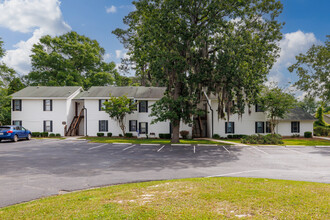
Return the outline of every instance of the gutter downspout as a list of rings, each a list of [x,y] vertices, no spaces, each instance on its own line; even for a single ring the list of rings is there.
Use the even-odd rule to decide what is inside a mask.
[[[85,136],[87,137],[88,136],[87,129],[87,109],[84,105],[83,108],[84,111],[85,109],[85,118],[84,116],[86,128],[85,130],[86,134]]]
[[[211,139],[213,137],[214,133],[214,119],[213,110],[210,103],[211,103],[211,102],[207,95],[205,91],[203,91],[205,96],[207,100],[207,102],[211,111],[212,117],[212,132]]]

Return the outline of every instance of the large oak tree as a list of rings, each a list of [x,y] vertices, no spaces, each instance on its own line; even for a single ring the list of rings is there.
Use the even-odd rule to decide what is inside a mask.
[[[108,63],[104,61],[105,50],[101,47],[97,41],[76,33],[73,31],[63,35],[54,37],[47,35],[42,37],[39,43],[35,44],[32,49],[32,71],[28,74],[27,78],[29,85],[62,86],[82,86],[87,89],[91,86],[97,86],[112,85],[114,82],[114,77],[118,74],[115,68],[115,63],[113,62]]]
[[[275,60],[278,50],[277,41],[282,38],[280,30],[282,25],[276,19],[282,9],[281,3],[276,0],[228,0],[224,1],[214,0],[141,0],[132,2],[137,9],[124,18],[124,23],[129,27],[125,29],[116,29],[113,33],[117,35],[128,51],[129,62],[136,71],[137,76],[141,78],[141,84],[161,86],[166,86],[167,90],[165,96],[153,106],[152,115],[157,118],[154,122],[170,120],[173,127],[172,132],[172,142],[179,142],[180,121],[190,123],[193,115],[198,113],[197,106],[202,96],[202,87],[208,87],[208,93],[215,93],[219,99],[218,114],[221,119],[235,112],[243,114],[245,102],[249,104],[255,101],[268,72]]]

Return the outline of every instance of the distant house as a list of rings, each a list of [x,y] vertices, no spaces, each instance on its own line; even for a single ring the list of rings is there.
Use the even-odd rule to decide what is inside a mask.
[[[122,133],[117,122],[111,119],[107,113],[102,109],[104,103],[110,95],[118,97],[124,95],[138,103],[136,111],[126,117],[126,132],[129,132],[138,137],[154,136],[158,137],[159,133],[171,133],[171,125],[169,121],[152,124],[153,117],[150,117],[151,107],[156,101],[162,98],[166,89],[163,87],[119,87],[110,86],[106,87],[92,87],[87,91],[83,91],[81,87],[28,87],[12,95],[12,116],[13,124],[19,124],[35,132],[43,132],[58,133],[64,136],[84,135],[95,136],[101,132],[105,134],[111,132],[115,137]],[[218,121],[217,106],[218,102],[216,96],[207,97],[205,94],[205,98],[199,105],[200,109],[206,111],[204,116],[193,117],[193,124],[187,124],[181,123],[180,130],[186,130],[195,137],[212,137],[213,134],[218,134],[223,137],[235,134],[265,134],[270,133],[269,124],[267,121],[266,115],[258,106],[254,106],[250,114],[244,113],[241,118],[237,115],[231,115],[229,121],[220,119]],[[313,127],[314,117],[299,108],[295,108],[289,113],[286,118],[282,119],[275,129],[277,133],[287,137],[296,134],[303,135],[305,131],[313,131]],[[245,112],[249,112],[247,107]]]

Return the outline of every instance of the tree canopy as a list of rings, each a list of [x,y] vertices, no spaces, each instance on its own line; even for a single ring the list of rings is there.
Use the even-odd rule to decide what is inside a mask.
[[[261,94],[258,103],[265,112],[270,123],[271,133],[274,134],[275,132],[275,126],[279,123],[279,119],[283,119],[289,111],[295,107],[296,107],[296,100],[293,95],[285,92],[281,88],[277,87],[269,88],[266,87],[262,93]]]
[[[86,36],[80,35],[73,31],[62,35],[54,37],[47,35],[40,38],[40,42],[32,47],[32,71],[28,74],[27,78],[29,85],[62,86],[82,86],[87,89],[91,86],[102,86],[114,84],[114,78],[115,74],[118,74],[115,68],[116,66],[114,62],[108,63],[104,61],[104,57],[105,51],[96,40],[92,40]]]
[[[297,62],[288,68],[290,72],[294,71],[298,74],[299,79],[295,84],[298,88],[309,93],[309,94],[320,97],[324,103],[330,103],[330,35],[328,35],[324,45],[314,45],[304,54],[299,54],[296,58]]]
[[[268,72],[274,63],[278,50],[277,41],[282,38],[280,30],[283,25],[276,20],[282,9],[282,4],[275,0],[246,0],[242,1],[232,0],[223,1],[213,0],[142,0],[132,2],[137,9],[124,18],[124,23],[129,27],[125,29],[116,29],[113,33],[117,35],[128,51],[129,58],[126,63],[132,65],[141,81],[141,85],[167,86],[166,95],[154,105],[152,114],[157,117],[156,121],[171,120],[173,127],[172,142],[178,142],[180,120],[187,123],[191,122],[192,116],[197,113],[197,104],[201,100],[202,92],[202,87],[207,87],[209,93],[215,93],[219,100],[218,112],[221,119],[225,117],[225,109],[232,109],[241,115],[244,111],[244,104],[254,103]],[[227,117],[233,112],[228,111]]]

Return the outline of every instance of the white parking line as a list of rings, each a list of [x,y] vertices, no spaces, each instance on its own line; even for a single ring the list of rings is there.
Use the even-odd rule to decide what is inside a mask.
[[[139,145],[146,146],[160,146],[160,144],[141,144]]]
[[[165,146],[164,144],[162,147],[157,150],[157,152],[160,152]]]
[[[90,148],[87,150],[90,150],[102,147],[109,144],[106,144],[108,143],[100,145],[99,145],[95,147]]]
[[[137,145],[132,145],[128,147],[123,149],[123,151],[124,151],[133,147]]]
[[[230,152],[225,146],[222,146],[229,154]]]
[[[237,172],[222,174],[218,175],[208,176],[205,178],[217,177],[226,176],[239,174],[246,173],[254,172],[263,171],[261,170],[248,170],[250,171],[245,171]]]
[[[194,144],[194,154],[196,151],[196,146]]]
[[[282,147],[282,148],[287,150],[293,152],[301,154],[306,155],[305,153],[295,150],[287,148],[288,147]]]
[[[264,151],[257,148],[258,147],[250,146],[251,147],[254,149],[267,155],[271,155],[270,154]]]
[[[214,147],[219,145],[216,144],[197,144],[197,146],[205,146]]]

